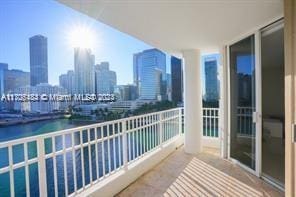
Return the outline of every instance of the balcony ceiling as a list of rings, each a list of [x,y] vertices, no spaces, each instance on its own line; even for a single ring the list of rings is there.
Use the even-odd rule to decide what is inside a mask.
[[[153,46],[173,54],[178,55],[182,50],[198,48],[205,52],[210,51],[217,50],[221,45],[229,43],[235,39],[244,35],[283,16],[283,0],[108,0],[58,0],[58,1],[95,19],[141,40]]]

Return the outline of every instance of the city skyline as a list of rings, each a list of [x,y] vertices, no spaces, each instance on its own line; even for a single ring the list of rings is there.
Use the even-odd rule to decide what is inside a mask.
[[[26,2],[18,3],[14,1],[0,1],[0,22],[4,28],[0,28],[0,42],[5,44],[0,45],[0,62],[8,64],[10,69],[18,69],[26,72],[30,71],[29,38],[34,36],[40,34],[48,38],[48,83],[52,85],[59,85],[59,76],[65,73],[69,70],[74,70],[74,48],[67,41],[69,32],[73,26],[81,25],[90,27],[94,33],[98,38],[94,45],[101,46],[91,51],[95,56],[95,63],[107,61],[110,63],[110,69],[117,73],[117,84],[133,84],[133,55],[140,52],[154,47],[104,24],[78,12],[52,1],[32,2]],[[170,59],[170,55],[166,53],[166,67],[167,73],[171,73]],[[21,28],[25,30],[20,33],[17,30]],[[9,21],[4,18],[11,18]],[[50,11],[54,9],[54,14]],[[17,58],[14,57],[17,53]],[[204,74],[201,78],[204,79]]]
[[[118,75],[118,84],[131,84],[133,80],[132,76],[133,54],[146,49],[154,48],[145,43],[95,20],[53,1],[30,2],[0,1],[0,22],[4,28],[0,28],[0,42],[4,44],[0,44],[0,62],[7,63],[11,69],[19,69],[25,71],[30,71],[29,50],[29,37],[40,34],[48,38],[48,83],[54,85],[59,85],[59,75],[73,69],[74,67],[74,48],[67,43],[67,37],[73,26],[82,25],[90,27],[97,38],[94,44],[95,48],[92,51],[96,58],[95,62],[109,61],[110,65],[110,69],[115,71]],[[22,29],[25,31],[19,32],[18,29]],[[4,20],[7,18],[11,20]]]

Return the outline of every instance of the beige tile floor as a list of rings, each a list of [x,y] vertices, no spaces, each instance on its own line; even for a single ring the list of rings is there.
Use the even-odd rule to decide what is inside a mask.
[[[192,155],[184,153],[183,147],[181,147],[155,167],[122,191],[116,196],[121,197],[154,197],[163,196],[167,197],[196,196],[220,196],[227,197],[229,196],[238,197],[242,196],[249,197],[265,196],[270,197],[284,196],[284,194],[265,182],[228,161],[218,157],[217,151],[212,149],[205,149],[202,154]]]

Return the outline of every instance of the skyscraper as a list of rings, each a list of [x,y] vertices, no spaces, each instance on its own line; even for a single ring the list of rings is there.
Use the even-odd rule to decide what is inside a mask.
[[[182,85],[183,87],[182,76],[182,64],[181,59],[175,58],[177,57],[172,56],[171,59],[171,68],[172,86],[172,101],[177,102],[175,103],[182,102],[182,96],[183,90]]]
[[[62,87],[66,89],[68,94],[74,94],[75,86],[75,75],[73,70],[70,70],[66,73],[68,74],[63,74],[59,76],[59,85]]]
[[[205,91],[206,97],[205,95],[206,101],[217,101],[219,98],[218,91],[218,80],[217,63],[217,59],[212,57],[207,57],[209,58],[205,58]]]
[[[95,67],[95,80],[96,94],[109,94],[114,93],[114,87],[115,87],[117,83],[117,79],[116,72],[110,70],[109,67],[109,63],[107,62],[101,62],[101,64],[97,64]]]
[[[115,88],[114,93],[115,93],[118,100],[127,101],[134,100],[138,99],[137,98],[136,86],[134,85],[117,85],[119,86],[115,86]]]
[[[9,69],[8,68],[8,64],[6,63],[0,63],[0,97],[3,93],[4,95],[4,85],[5,87],[4,83],[5,79],[4,81],[4,74],[5,70]]]
[[[138,66],[139,68],[138,63],[138,56],[139,58],[141,53],[136,53],[138,54],[133,54],[133,82],[134,84],[138,89],[139,85],[139,79]]]
[[[5,70],[4,71],[4,92],[7,93],[13,92],[16,89],[22,87],[31,85],[30,84],[30,74],[29,72],[25,72],[21,70],[15,69],[10,69],[12,70],[7,69]]]
[[[37,84],[44,83],[48,83],[48,60],[47,43],[47,39],[45,36],[39,35],[35,35],[29,39],[30,49],[30,82],[32,86],[39,85]]]
[[[74,62],[75,82],[75,93],[80,94],[91,94],[95,93],[95,77],[94,66],[95,58],[90,49],[80,48],[75,48],[74,51]]]
[[[158,49],[149,49],[139,53],[134,54],[133,64],[134,74],[134,84],[137,86],[139,94],[139,98],[145,100],[149,100],[162,99],[166,98],[166,55]]]
[[[167,94],[166,92],[167,96],[167,99],[170,101],[172,101],[172,79],[171,74],[166,73],[168,74],[166,74],[167,84],[166,82],[167,88]]]

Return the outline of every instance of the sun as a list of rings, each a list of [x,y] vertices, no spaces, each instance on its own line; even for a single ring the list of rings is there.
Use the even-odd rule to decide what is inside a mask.
[[[95,38],[94,33],[91,28],[87,26],[80,25],[72,28],[69,32],[67,38],[68,36],[69,43],[72,48],[84,48],[93,49],[95,44]]]

